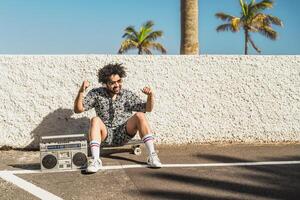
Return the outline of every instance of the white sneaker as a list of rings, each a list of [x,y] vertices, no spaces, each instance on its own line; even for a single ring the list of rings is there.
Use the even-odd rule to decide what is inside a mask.
[[[147,164],[152,168],[161,168],[162,166],[162,165],[159,158],[158,157],[157,153],[153,153],[148,157],[147,162]]]
[[[87,173],[96,173],[100,168],[101,170],[102,165],[102,161],[99,159],[92,159],[90,160],[89,161],[88,166],[86,170]]]

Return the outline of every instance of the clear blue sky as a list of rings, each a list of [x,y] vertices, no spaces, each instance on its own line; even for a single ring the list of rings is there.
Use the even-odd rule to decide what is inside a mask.
[[[153,20],[155,23],[154,29],[163,30],[164,34],[163,38],[159,40],[167,49],[169,54],[179,54],[180,48],[180,0],[66,0],[0,0],[0,54],[116,54],[120,45],[124,28],[129,25],[133,25],[137,28],[143,23],[148,20]],[[214,13],[222,11],[237,16],[240,14],[239,5],[239,0],[199,0],[199,37],[201,54],[243,54],[243,34],[227,32],[217,33],[214,29],[223,22],[214,17]],[[279,34],[279,39],[274,42],[258,34],[254,34],[253,38],[256,43],[262,50],[264,54],[300,54],[300,15],[299,10],[300,4],[300,0],[275,0],[275,7],[267,12],[282,19],[285,28],[275,27]],[[250,54],[255,54],[254,50],[250,49]],[[136,50],[130,53],[136,53]]]

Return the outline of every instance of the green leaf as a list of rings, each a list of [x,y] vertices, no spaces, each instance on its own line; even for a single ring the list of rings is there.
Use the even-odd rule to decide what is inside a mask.
[[[240,4],[244,15],[246,15],[246,12],[244,6],[244,0],[240,0]]]

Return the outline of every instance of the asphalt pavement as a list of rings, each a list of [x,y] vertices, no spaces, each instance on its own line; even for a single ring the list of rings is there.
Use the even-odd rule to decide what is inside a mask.
[[[102,150],[102,159],[105,169],[95,174],[87,174],[81,171],[66,171],[51,173],[40,173],[39,151],[18,151],[14,150],[0,151],[0,199],[6,200],[13,199],[68,199],[73,200],[85,199],[89,200],[100,199],[171,199],[175,200],[184,199],[290,199],[300,199],[300,144],[254,145],[191,145],[169,146],[162,145],[157,147],[163,167],[159,169],[147,168],[145,164],[147,154],[143,147],[141,156],[130,154],[127,148]]]

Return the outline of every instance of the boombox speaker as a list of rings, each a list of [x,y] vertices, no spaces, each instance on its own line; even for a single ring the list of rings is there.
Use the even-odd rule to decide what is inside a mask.
[[[86,138],[84,134],[74,134],[72,135],[46,136],[41,137],[40,142],[40,162],[42,171],[51,171],[72,170],[85,168],[87,164],[87,142]]]

